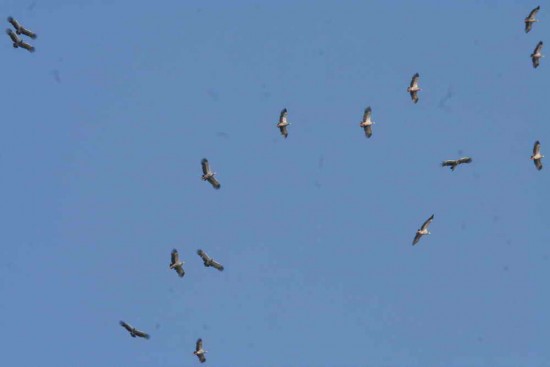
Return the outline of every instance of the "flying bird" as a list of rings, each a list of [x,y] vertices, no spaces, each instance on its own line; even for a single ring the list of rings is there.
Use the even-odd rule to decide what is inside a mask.
[[[185,272],[183,268],[183,262],[179,260],[179,255],[177,250],[173,249],[171,253],[171,263],[169,264],[169,268],[171,269],[175,269],[179,277],[183,277],[185,274]]]
[[[538,22],[538,21],[535,17],[537,16],[536,15],[540,9],[540,6],[538,6],[532,10],[529,14],[527,18],[525,18],[525,32],[528,33],[532,28],[533,23]]]
[[[541,170],[543,167],[541,160],[545,156],[540,153],[540,142],[538,141],[536,141],[533,148],[533,154],[530,159],[533,160],[535,165],[538,170]]]
[[[214,189],[220,189],[221,185],[215,178],[216,172],[212,172],[210,169],[208,160],[204,157],[201,161],[202,169],[203,173],[202,178],[203,181],[207,181],[212,185]]]
[[[287,121],[287,117],[288,113],[286,108],[284,108],[281,112],[277,126],[280,130],[281,133],[286,139],[288,135],[287,126],[291,124]]]
[[[199,338],[196,343],[196,347],[194,352],[192,353],[197,356],[200,362],[203,363],[206,361],[205,354],[207,351],[203,349],[203,345],[202,340],[203,339]]]
[[[442,162],[441,165],[442,167],[449,166],[452,171],[454,171],[457,166],[461,164],[470,163],[472,162],[472,158],[468,157],[463,157],[456,160],[447,160]]]
[[[542,54],[543,43],[541,40],[537,45],[532,54],[531,55],[533,67],[536,68],[539,66],[540,60],[543,56],[544,57]]]
[[[432,233],[428,231],[428,228],[432,221],[433,221],[434,216],[432,213],[432,216],[425,221],[420,229],[416,231],[416,234],[412,244],[413,246],[418,243],[418,242],[423,235],[428,235]]]
[[[31,52],[35,52],[35,48],[18,37],[11,29],[7,29],[6,32],[10,37],[13,43],[13,47],[16,48],[20,47],[21,48],[25,49]]]
[[[419,77],[419,73],[416,73],[412,78],[410,84],[411,85],[407,88],[407,92],[409,92],[414,103],[417,103],[419,99],[418,96],[418,91],[421,91],[421,87],[420,89],[418,85]]]
[[[198,251],[197,249],[197,254],[202,258],[205,267],[213,267],[219,271],[223,271],[224,269],[223,265],[219,263],[212,258],[207,255],[203,250],[199,249]]]
[[[150,337],[150,335],[135,328],[123,321],[119,321],[120,325],[126,329],[130,334],[133,337],[141,337],[147,339],[151,338]]]
[[[363,128],[365,133],[366,137],[369,138],[372,136],[372,127],[375,123],[375,122],[371,120],[371,117],[372,111],[370,106],[365,109],[363,116],[363,118],[359,126]]]
[[[11,16],[7,18],[9,23],[11,23],[14,28],[15,28],[16,32],[18,35],[22,34],[27,36],[33,39],[37,39],[37,35],[33,32],[29,30],[24,27],[16,20],[12,17]]]

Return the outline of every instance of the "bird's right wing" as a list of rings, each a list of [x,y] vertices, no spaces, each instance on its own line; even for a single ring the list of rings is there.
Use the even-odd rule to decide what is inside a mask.
[[[204,175],[208,174],[210,171],[209,167],[209,163],[207,159],[205,158],[204,157],[201,161],[202,170]]]
[[[7,19],[10,24],[18,31],[21,29],[21,26],[18,21],[13,18],[14,17],[9,16]]]
[[[175,249],[173,249],[171,253],[171,265],[175,264],[179,262],[179,254],[177,250]]]
[[[201,338],[199,338],[196,342],[196,347],[195,351],[198,351],[202,349],[203,347],[203,343]]]
[[[288,113],[286,108],[284,108],[281,112],[280,114],[279,123],[286,123],[287,121],[287,117]]]
[[[146,338],[144,339],[149,339],[150,337],[150,335],[142,331],[135,329],[137,330],[134,330],[135,335],[139,337]]]
[[[458,162],[459,164],[470,163],[472,162],[472,158],[468,157],[463,157],[458,160]]]
[[[6,32],[14,43],[18,45],[21,41],[19,37],[10,29],[7,29]]]
[[[31,45],[23,41],[20,41],[19,43],[19,47],[23,48],[27,50],[32,53],[33,52],[35,51],[35,48]]]
[[[199,249],[198,251],[197,249],[197,254],[201,257],[204,262],[206,262],[210,261],[210,257],[201,249]]]
[[[21,27],[20,30],[21,33],[33,39],[36,39],[37,37],[37,35],[33,32],[23,27]]]
[[[457,162],[454,160],[446,160],[441,163],[441,166],[445,167],[446,166],[451,166],[456,165]]]
[[[412,244],[413,246],[418,243],[418,242],[422,236],[421,234],[417,232],[414,239]]]
[[[533,155],[536,155],[540,153],[540,142],[538,141],[536,141],[533,148]]]
[[[416,87],[414,88],[418,87],[419,73],[418,73],[414,74],[414,75],[411,80],[410,86],[411,88]]]
[[[218,262],[214,260],[211,261],[211,266],[220,271],[223,271],[224,270],[224,266]]]
[[[132,327],[130,325],[123,321],[120,321],[119,324],[123,327],[129,332],[133,331],[132,330]]]
[[[365,122],[369,120],[371,116],[372,111],[370,106],[366,108],[364,112],[363,118],[363,122]]]
[[[421,228],[423,230],[427,229],[433,220],[434,216],[434,214],[431,214],[433,215],[429,217],[423,224]]]
[[[221,185],[216,179],[214,176],[210,176],[212,177],[208,178],[208,182],[214,187],[215,190],[220,189]]]
[[[538,170],[541,170],[543,167],[541,159],[535,159],[534,162],[535,165]]]
[[[412,91],[410,92],[411,98],[415,104],[416,103],[417,103],[419,99],[418,96],[418,92],[416,91]]]
[[[200,362],[203,363],[207,360],[206,359],[204,353],[200,354],[196,356],[198,357]]]
[[[366,137],[369,138],[372,136],[372,125],[366,125],[364,129]]]
[[[287,138],[288,134],[287,127],[287,125],[286,125],[278,127],[280,128],[280,130],[281,134],[285,137],[283,138]]]

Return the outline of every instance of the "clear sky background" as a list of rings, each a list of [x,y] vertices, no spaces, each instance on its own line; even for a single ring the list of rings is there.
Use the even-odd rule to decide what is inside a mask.
[[[194,343],[201,336],[208,351],[206,366],[550,366],[550,296],[550,216],[548,212],[550,179],[550,59],[544,58],[536,71],[529,58],[536,44],[550,35],[550,3],[523,1],[205,1],[6,1],[0,4],[1,19],[11,15],[38,34],[35,54],[13,49],[6,34],[2,42],[0,164],[1,171],[0,322],[3,366],[197,366]],[[218,192],[201,180],[200,159],[206,156],[223,187]],[[545,168],[538,173],[529,157],[536,139],[549,157]],[[187,272],[183,280],[168,268],[171,248],[178,248]],[[224,273],[205,268],[195,252],[200,247],[226,266]],[[374,135],[368,141],[359,125],[365,106],[373,109]],[[117,323],[120,319],[152,334],[151,340],[133,339]],[[432,234],[411,247],[416,229],[433,213]],[[414,72],[420,72],[420,103],[413,104],[406,89]],[[289,109],[289,138],[283,139],[275,125],[282,107]],[[442,160],[471,156],[474,162],[451,171],[439,166]],[[523,19],[539,3],[542,7],[532,31],[525,35]]]

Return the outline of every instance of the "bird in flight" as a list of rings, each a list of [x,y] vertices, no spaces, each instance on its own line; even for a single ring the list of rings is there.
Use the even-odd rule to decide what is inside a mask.
[[[11,23],[14,28],[15,28],[16,32],[18,35],[22,34],[29,37],[33,39],[37,39],[37,35],[33,32],[29,30],[24,27],[16,20],[12,17],[11,16],[7,18],[9,23]]]
[[[10,37],[13,43],[13,47],[15,48],[19,48],[19,47],[27,50],[30,52],[34,52],[35,48],[18,37],[11,29],[7,29],[6,32]]]
[[[365,109],[363,116],[363,118],[359,126],[363,128],[365,133],[366,137],[369,138],[372,136],[372,126],[376,123],[370,119],[372,118],[371,117],[372,111],[370,106]]]
[[[126,329],[130,334],[133,337],[141,337],[147,339],[151,338],[150,337],[150,335],[135,328],[123,321],[119,321],[120,325]]]
[[[416,73],[412,78],[410,84],[411,85],[407,88],[407,92],[409,92],[414,103],[417,103],[419,99],[418,94],[419,91],[421,91],[421,87],[420,89],[418,85],[419,77],[419,73]]]
[[[532,54],[531,55],[533,67],[536,68],[539,66],[540,60],[540,59],[545,56],[542,55],[543,43],[544,42],[540,41],[535,48]]]
[[[538,21],[535,17],[536,17],[536,15],[540,9],[540,6],[538,6],[532,10],[529,14],[527,18],[525,18],[525,32],[528,33],[529,33],[532,28],[532,26],[535,22],[539,22]]]
[[[206,361],[205,354],[207,351],[203,349],[203,343],[201,338],[199,338],[196,343],[196,347],[194,352],[192,353],[197,356],[200,362],[203,363]]]
[[[179,260],[179,255],[177,250],[173,249],[171,253],[171,263],[169,264],[169,268],[172,269],[176,270],[176,271],[179,276],[179,277],[183,277],[185,274],[185,272],[183,268],[183,262]]]
[[[207,255],[203,250],[199,249],[198,251],[197,249],[197,254],[202,258],[205,267],[212,267],[220,271],[223,271],[224,269],[223,265],[216,261],[212,258]]]
[[[418,243],[420,239],[423,235],[428,235],[432,233],[428,231],[428,228],[432,221],[433,221],[434,215],[432,214],[423,224],[421,228],[416,231],[416,234],[412,244],[413,244],[413,246]]]
[[[453,172],[457,166],[461,164],[470,163],[472,162],[472,158],[468,157],[463,157],[456,160],[447,160],[442,162],[441,165],[444,167],[448,165]]]
[[[215,178],[216,172],[212,172],[210,169],[208,160],[204,157],[201,161],[201,164],[203,173],[202,177],[201,177],[203,181],[207,181],[212,185],[214,189],[220,189],[221,185]]]
[[[540,142],[537,140],[534,145],[533,150],[533,154],[530,159],[533,160],[535,165],[538,170],[541,170],[543,167],[541,160],[545,156],[540,153]]]
[[[287,138],[288,134],[287,127],[291,124],[287,121],[287,117],[288,113],[286,108],[284,108],[281,112],[277,126],[280,130],[281,134],[285,138]]]

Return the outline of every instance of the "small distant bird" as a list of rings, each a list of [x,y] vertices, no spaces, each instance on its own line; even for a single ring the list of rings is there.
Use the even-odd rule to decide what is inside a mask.
[[[170,269],[175,269],[179,277],[183,277],[185,274],[185,272],[183,268],[183,262],[179,260],[179,255],[177,250],[173,249],[171,253],[171,262],[169,266]]]
[[[287,121],[287,117],[288,113],[286,108],[284,108],[281,112],[277,126],[280,130],[281,133],[286,139],[288,135],[287,126],[291,124]]]
[[[533,160],[535,165],[538,170],[541,170],[543,167],[541,160],[545,156],[540,153],[540,142],[538,141],[536,141],[533,148],[533,154],[530,159]]]
[[[197,356],[200,362],[203,363],[206,361],[205,354],[207,351],[203,349],[203,345],[202,340],[203,339],[199,338],[196,343],[196,347],[194,352],[192,353]]]
[[[535,17],[537,16],[536,15],[540,9],[540,6],[538,6],[532,10],[529,14],[527,18],[525,18],[525,32],[528,33],[532,28],[533,23],[538,22],[538,21]]]
[[[407,89],[407,92],[409,92],[414,103],[417,103],[419,99],[418,96],[418,91],[421,91],[421,87],[420,89],[418,85],[419,77],[419,73],[416,73],[412,78],[410,85]]]
[[[20,39],[11,29],[7,29],[6,32],[10,37],[13,43],[13,47],[16,48],[20,47],[21,48],[28,50],[29,52],[33,52],[35,51],[34,47]]]
[[[418,242],[423,235],[428,235],[432,233],[428,231],[428,228],[432,221],[433,221],[434,216],[432,213],[432,216],[426,220],[420,229],[416,231],[416,235],[414,239],[412,244],[413,246],[418,243]]]
[[[215,178],[216,172],[212,172],[210,169],[208,160],[204,157],[201,161],[202,169],[203,173],[202,177],[201,177],[203,181],[207,181],[212,185],[214,189],[220,189],[221,185]]]
[[[359,126],[363,128],[365,133],[366,137],[369,138],[372,136],[372,127],[375,123],[375,122],[371,120],[371,115],[372,113],[371,108],[370,106],[365,109],[364,113],[363,118]]]
[[[119,321],[120,325],[126,329],[130,334],[133,337],[141,337],[147,339],[151,338],[150,337],[150,335],[135,328],[123,321]]]
[[[537,45],[532,54],[531,55],[533,67],[536,68],[539,66],[540,60],[543,56],[544,57],[542,54],[543,43],[541,40]]]
[[[441,163],[442,167],[449,166],[452,171],[454,171],[457,166],[461,164],[470,163],[472,162],[472,158],[468,157],[464,157],[456,160],[448,160],[444,161]]]
[[[8,22],[12,24],[12,25],[15,29],[18,35],[22,34],[27,36],[33,39],[37,39],[37,35],[33,32],[25,28],[16,20],[12,17],[11,16],[7,18]]]
[[[213,267],[219,271],[223,271],[224,269],[223,265],[217,262],[212,258],[207,255],[203,250],[199,249],[198,251],[197,249],[197,254],[202,258],[205,267]]]

